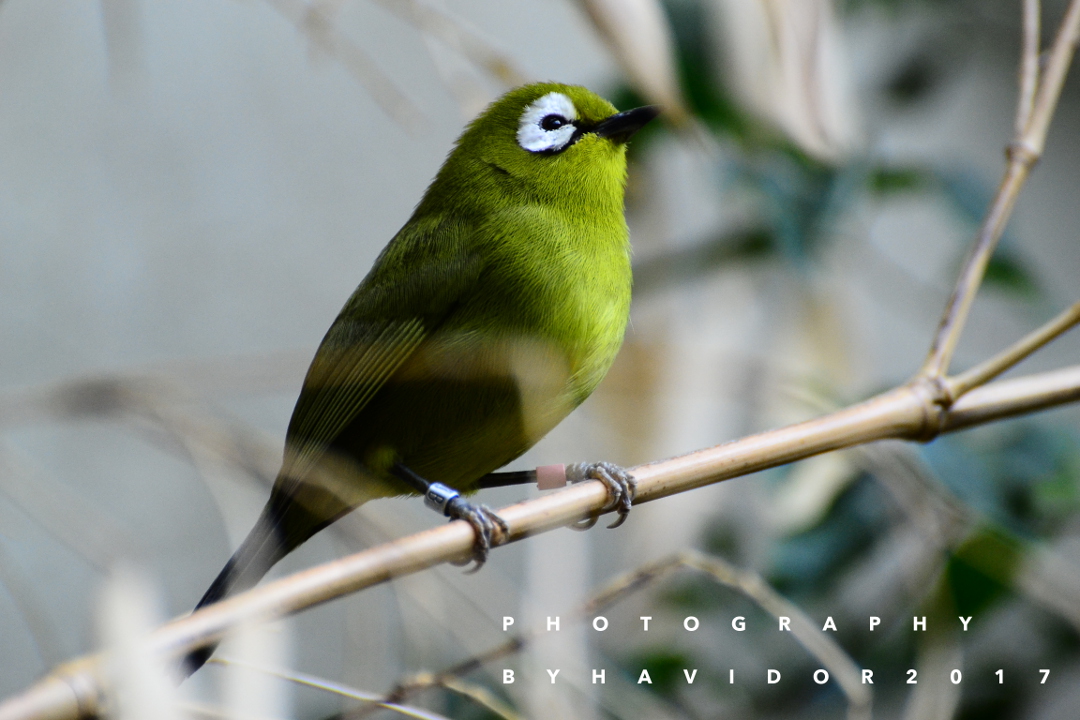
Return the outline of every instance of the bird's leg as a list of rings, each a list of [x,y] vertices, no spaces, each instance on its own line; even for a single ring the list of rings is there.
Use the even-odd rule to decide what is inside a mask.
[[[607,487],[611,500],[601,511],[607,511],[617,507],[618,519],[607,527],[615,528],[624,523],[632,506],[636,491],[637,481],[623,467],[607,462],[568,464],[565,469],[567,481],[572,484],[589,480],[600,480]],[[597,517],[593,517],[571,527],[583,530],[591,528],[597,522]]]
[[[616,528],[624,522],[630,510],[636,491],[636,480],[623,467],[607,462],[581,463],[566,466],[558,465],[543,466],[534,470],[491,473],[480,478],[476,486],[481,489],[521,484],[537,483],[541,490],[561,487],[568,483],[576,483],[593,479],[600,480],[608,489],[612,500],[602,509],[606,511],[618,507],[619,518],[609,528]],[[598,516],[592,516],[570,527],[580,530],[587,530],[597,523]]]
[[[429,482],[401,463],[396,463],[391,469],[391,474],[412,487],[424,496],[424,504],[449,518],[465,520],[473,527],[476,537],[474,544],[472,559],[476,566],[469,572],[476,572],[485,564],[491,547],[509,535],[509,528],[505,521],[485,505],[475,505],[462,498],[457,490],[440,483]]]
[[[525,470],[521,471],[511,471],[490,473],[481,477],[477,482],[476,487],[479,489],[536,483],[538,479],[536,470]]]

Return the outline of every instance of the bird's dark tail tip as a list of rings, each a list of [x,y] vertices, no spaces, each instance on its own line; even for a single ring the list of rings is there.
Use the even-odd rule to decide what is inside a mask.
[[[255,526],[209,587],[194,609],[196,611],[254,586],[287,551],[276,513],[268,503]],[[180,678],[186,678],[203,666],[215,651],[217,643],[189,652],[181,661],[179,670]]]
[[[197,604],[195,611],[254,587],[273,565],[317,532],[332,523],[354,506],[344,503],[331,492],[293,482],[286,482],[280,476],[269,500],[254,527]],[[178,670],[182,678],[188,677],[208,661],[216,648],[215,643],[190,652],[181,662]],[[297,502],[293,492],[280,489],[289,487],[294,491],[301,486],[304,490],[304,502]]]

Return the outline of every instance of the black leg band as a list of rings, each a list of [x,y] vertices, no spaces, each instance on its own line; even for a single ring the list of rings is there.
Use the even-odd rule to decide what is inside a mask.
[[[476,487],[479,489],[527,484],[533,484],[537,482],[537,474],[535,470],[503,472],[490,473],[481,477],[478,481]]]
[[[390,469],[390,473],[395,477],[401,480],[415,490],[419,494],[426,495],[429,487],[431,483],[423,478],[407,467],[400,463],[395,463]]]

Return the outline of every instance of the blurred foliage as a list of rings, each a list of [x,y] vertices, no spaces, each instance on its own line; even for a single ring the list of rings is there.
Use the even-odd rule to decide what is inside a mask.
[[[951,595],[953,609],[963,617],[980,617],[994,602],[1000,599],[1008,592],[1014,575],[1023,557],[1023,547],[1011,538],[997,531],[991,526],[976,532],[956,548],[948,560],[945,574]]]
[[[778,543],[774,549],[771,580],[775,587],[790,598],[799,599],[811,597],[820,590],[836,583],[842,573],[872,549],[886,520],[887,500],[880,486],[867,477],[863,477],[838,497],[823,521],[813,528]]]
[[[841,4],[849,12],[858,11],[869,7],[885,9],[893,12],[908,11],[928,7],[969,4],[969,0],[846,0]]]
[[[886,581],[896,587],[881,598],[883,625],[870,635],[862,612],[839,619],[845,589],[878,558],[885,557],[911,519],[879,478],[864,470],[842,487],[817,525],[775,541],[768,553],[766,580],[817,620],[835,613],[839,626],[836,638],[859,665],[875,669],[875,707],[901,707],[909,696],[906,671],[919,665],[925,642],[959,642],[965,649],[965,678],[957,718],[988,720],[1029,716],[1039,686],[1035,667],[1063,668],[1080,661],[1077,630],[1060,615],[1037,606],[1017,589],[1024,566],[1048,542],[1073,525],[1080,509],[1080,442],[1076,429],[1042,416],[943,437],[915,451],[937,492],[969,511],[971,524],[946,551],[930,550],[924,558],[927,583],[905,587],[901,569],[894,566]],[[853,156],[836,165],[816,160],[742,110],[725,85],[717,52],[722,48],[702,0],[667,0],[665,4],[676,40],[682,87],[696,115],[723,148],[714,171],[716,193],[741,192],[754,199],[755,214],[740,230],[708,236],[641,260],[635,268],[635,293],[651,293],[714,273],[734,263],[771,263],[788,270],[793,281],[802,282],[821,259],[840,222],[856,208],[914,196],[936,201],[974,234],[994,193],[993,179],[955,163],[904,165],[870,155]],[[739,594],[700,577],[681,576],[667,584],[655,601],[675,618],[691,613],[725,627],[736,614],[750,618],[741,646],[755,647],[760,667],[782,667],[786,681],[781,686],[752,685],[738,700],[746,715],[840,716],[846,703],[833,683],[818,687],[810,678],[817,664],[792,641],[776,638],[775,622]],[[707,652],[664,646],[629,652],[619,660],[628,678],[647,667],[654,678],[651,691],[686,717],[711,717],[732,698],[725,673],[736,661],[721,647]],[[986,274],[985,285],[1023,308],[1048,305],[1041,282],[1021,251],[1022,244],[1007,230]],[[928,96],[940,82],[941,66],[925,45],[897,68],[878,90],[885,101],[911,105]],[[745,565],[753,555],[730,524],[721,520],[708,528],[700,544],[706,551]],[[848,0],[843,9],[853,14],[875,6],[898,18],[907,12],[970,7],[956,0]],[[679,672],[686,668],[711,669],[713,705],[702,699],[700,685],[691,693]],[[642,159],[671,128],[654,123],[632,147],[631,161]],[[627,85],[610,94],[620,108],[644,102]],[[928,615],[931,625],[925,636],[910,630],[912,616]],[[1003,618],[1017,626],[996,632],[988,618]],[[956,616],[973,617],[967,635],[959,627]],[[1003,668],[1011,683],[1000,687],[993,672]],[[968,248],[958,243],[954,253],[957,268]],[[789,469],[777,469],[771,476],[782,483]],[[1023,651],[1014,649],[1017,633],[1024,633]]]
[[[976,227],[993,195],[994,188],[977,174],[954,166],[901,167],[872,157],[855,157],[835,166],[809,156],[786,137],[744,112],[725,86],[721,73],[721,39],[710,33],[711,26],[703,0],[668,0],[665,4],[676,41],[681,84],[695,114],[721,143],[725,154],[715,172],[717,193],[741,190],[755,198],[759,212],[752,227],[729,235],[705,238],[690,247],[680,247],[650,258],[646,266],[635,267],[635,292],[641,292],[703,276],[736,262],[775,259],[804,271],[813,265],[844,216],[862,201],[886,202],[898,194],[916,193],[941,197],[961,221]],[[986,285],[1026,300],[1038,300],[1042,292],[1007,231],[986,273]],[[930,61],[918,53],[882,88],[882,92],[911,102],[920,98],[932,87]],[[672,131],[660,123],[653,123],[642,131],[631,146],[631,162],[645,155],[660,137]],[[623,84],[608,93],[618,108],[630,108],[647,103],[631,86]],[[964,247],[957,247],[957,264],[962,259]]]
[[[978,513],[1010,532],[1025,537],[1052,535],[1062,530],[1080,508],[1077,481],[1080,477],[1080,441],[1074,429],[1031,420],[1017,420],[995,428],[987,428],[980,432],[940,438],[925,448],[924,455],[946,487]]]

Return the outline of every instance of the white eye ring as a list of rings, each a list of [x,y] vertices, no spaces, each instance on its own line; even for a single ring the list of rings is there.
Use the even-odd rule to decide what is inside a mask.
[[[527,106],[521,117],[516,137],[519,144],[524,149],[534,153],[559,151],[569,143],[577,129],[574,123],[578,116],[572,101],[564,94],[557,92],[550,92]],[[548,125],[557,125],[552,129],[545,129],[545,119]]]

